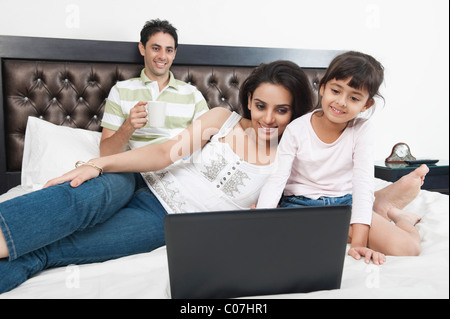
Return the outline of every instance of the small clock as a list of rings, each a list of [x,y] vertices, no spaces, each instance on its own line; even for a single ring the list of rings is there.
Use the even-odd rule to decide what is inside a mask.
[[[385,163],[387,163],[406,164],[406,161],[412,161],[416,159],[415,157],[411,155],[411,152],[409,146],[405,143],[398,143],[393,146],[391,154],[385,159]]]

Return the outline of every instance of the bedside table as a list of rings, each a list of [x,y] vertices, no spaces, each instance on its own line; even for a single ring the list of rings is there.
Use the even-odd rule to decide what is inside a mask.
[[[427,165],[430,170],[425,179],[422,189],[439,192],[445,194],[449,194],[449,160],[441,160],[433,165]],[[417,168],[419,166],[410,166],[406,164],[390,164],[388,168],[383,160],[383,162],[375,162],[375,177],[391,182],[395,182],[403,176],[409,173]]]

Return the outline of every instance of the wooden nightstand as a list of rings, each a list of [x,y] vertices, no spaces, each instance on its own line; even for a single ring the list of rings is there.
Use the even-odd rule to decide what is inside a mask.
[[[422,189],[439,192],[445,194],[449,194],[449,160],[440,160],[439,162],[433,165],[428,165],[430,170],[425,179]],[[375,162],[375,177],[391,182],[395,182],[403,176],[409,173],[419,166],[411,166],[404,164],[391,164],[388,168],[384,162]]]

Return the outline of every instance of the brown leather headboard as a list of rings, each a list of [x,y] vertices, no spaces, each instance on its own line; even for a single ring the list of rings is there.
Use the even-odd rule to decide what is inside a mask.
[[[143,62],[135,43],[123,42],[76,40],[0,36],[1,77],[0,78],[0,194],[20,183],[20,178],[25,130],[28,116],[37,116],[54,124],[99,131],[105,101],[112,86],[118,81],[138,76],[143,67]],[[311,80],[314,89],[329,62],[338,52],[330,51],[254,48],[184,45],[180,45],[172,70],[176,78],[195,85],[203,94],[210,108],[218,106],[223,106],[242,114],[238,101],[239,87],[255,66],[263,62],[268,62],[280,59],[289,59],[303,67]]]

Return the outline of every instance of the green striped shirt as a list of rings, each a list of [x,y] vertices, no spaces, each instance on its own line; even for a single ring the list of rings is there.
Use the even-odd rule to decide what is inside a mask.
[[[145,74],[145,69],[143,69],[139,78],[134,78],[127,80],[118,82],[111,90],[106,102],[105,109],[101,125],[102,127],[117,131],[129,116],[130,111],[139,101],[162,101],[167,102],[165,127],[155,128],[149,127],[148,122],[142,129],[136,129],[130,139],[128,144],[131,149],[154,143],[160,143],[169,139],[178,134],[192,123],[192,121],[209,110],[206,101],[200,92],[193,86],[182,81],[175,79],[171,71],[168,85],[160,92],[157,81],[151,81]]]

